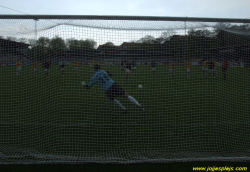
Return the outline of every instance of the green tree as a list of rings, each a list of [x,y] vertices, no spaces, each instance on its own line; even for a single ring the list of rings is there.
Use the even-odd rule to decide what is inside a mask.
[[[138,43],[148,44],[152,44],[157,43],[156,39],[152,36],[151,35],[148,35],[144,36],[145,37],[139,39],[137,42]]]
[[[66,41],[66,45],[69,50],[75,50],[80,48],[79,43],[79,41],[75,39],[69,39],[67,40]]]
[[[50,43],[50,39],[46,37],[40,37],[36,42],[35,46],[46,48],[49,48]]]
[[[87,39],[85,40],[80,40],[79,44],[81,48],[86,49],[95,49],[97,45],[97,43],[92,39]]]
[[[7,36],[6,39],[8,40],[15,41],[19,40],[15,37],[11,36]]]
[[[46,37],[41,37],[36,41],[32,39],[28,40],[32,42],[35,41],[35,42],[31,48],[31,49],[28,50],[28,56],[29,56],[31,60],[37,60],[39,61],[47,57],[50,43],[50,39]]]
[[[36,44],[36,40],[34,39],[28,39],[27,41],[29,45],[34,46]]]
[[[64,40],[60,37],[59,36],[55,36],[57,37],[52,38],[49,43],[49,48],[52,50],[66,50],[66,44]]]
[[[86,49],[93,49],[95,48],[97,44],[94,40],[90,39],[82,40],[70,39],[66,41],[66,44],[69,50],[73,50]]]
[[[156,38],[156,43],[164,43],[162,42],[166,41],[170,40],[173,35],[177,34],[177,32],[175,30],[172,29],[162,32],[161,36],[158,38]]]
[[[191,37],[210,37],[215,36],[215,33],[214,32],[207,29],[200,30],[196,30],[192,29],[193,30],[188,31],[188,36]]]
[[[231,23],[226,23],[220,22],[222,23],[217,23],[215,26],[215,33],[217,34],[222,30],[227,29],[231,27]]]
[[[197,55],[198,56],[202,56],[202,51],[205,49],[213,48],[217,46],[216,45],[215,32],[207,29],[203,29],[201,30],[190,30],[188,33],[187,44],[188,48],[187,48],[191,53],[195,52],[193,53]]]
[[[19,38],[18,41],[22,43],[27,43],[29,41],[25,38]]]
[[[115,46],[114,43],[113,43],[109,41],[110,42],[105,42],[107,43],[103,44],[103,46],[108,46],[106,47],[110,46],[109,47]]]

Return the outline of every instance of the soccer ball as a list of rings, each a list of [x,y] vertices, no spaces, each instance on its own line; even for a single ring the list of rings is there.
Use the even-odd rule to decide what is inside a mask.
[[[144,87],[141,85],[139,85],[138,88],[141,89]]]
[[[87,85],[86,84],[84,81],[80,84],[83,86]]]

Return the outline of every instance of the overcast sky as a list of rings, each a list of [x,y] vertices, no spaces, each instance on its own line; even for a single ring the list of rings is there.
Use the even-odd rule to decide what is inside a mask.
[[[136,16],[161,16],[192,17],[201,17],[224,18],[250,18],[250,0],[0,0],[0,14],[40,14],[51,15],[55,14],[62,15],[113,15]]]
[[[10,14],[51,15],[94,15],[139,16],[160,16],[183,17],[197,17],[220,18],[237,18],[250,19],[250,0],[0,0],[0,14]],[[41,32],[38,32],[38,37],[44,36],[52,38],[56,34],[64,38],[85,39],[89,38],[94,40],[99,44],[103,44],[108,41],[110,41],[118,45],[124,42],[137,40],[147,35],[151,35],[158,38],[162,31],[156,32],[141,32],[131,32],[114,31],[110,32],[107,30],[92,30],[88,27],[81,30],[74,28],[70,28],[75,32],[63,32],[69,30],[70,25],[66,28],[61,28],[57,27],[45,33]],[[29,24],[16,24],[15,26],[11,25],[7,26],[5,21],[6,29],[2,28],[1,33],[2,36],[6,36],[25,37],[20,33],[25,32],[34,33],[34,23]],[[165,27],[176,27],[175,29],[183,26],[182,30],[175,30],[180,34],[184,34],[184,23],[180,25],[169,23]],[[44,22],[43,25],[38,22],[38,26],[44,26]],[[26,27],[31,26],[31,31]],[[104,23],[98,23],[103,27]],[[54,23],[47,22],[47,24],[55,24]],[[121,22],[116,26],[120,27]],[[164,26],[160,26],[161,29]],[[46,27],[50,28],[49,25]]]

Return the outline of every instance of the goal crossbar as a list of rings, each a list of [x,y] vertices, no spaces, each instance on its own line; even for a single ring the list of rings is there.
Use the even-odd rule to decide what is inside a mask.
[[[43,19],[60,19],[62,18],[67,19],[71,19],[86,20],[84,19],[93,20],[126,20],[155,21],[174,21],[199,22],[221,22],[240,23],[250,23],[250,19],[230,18],[212,18],[192,17],[174,17],[166,16],[168,17],[150,16],[117,16],[99,15],[0,15],[0,19],[32,19],[36,20]]]

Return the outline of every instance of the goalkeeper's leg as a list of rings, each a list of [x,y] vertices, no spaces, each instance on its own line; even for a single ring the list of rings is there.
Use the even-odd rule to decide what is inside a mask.
[[[138,106],[142,111],[145,111],[143,107],[141,107],[143,106],[139,104],[136,99],[126,93],[125,92],[125,97],[131,102]]]
[[[114,99],[113,102],[125,111],[126,111],[126,109],[118,100]]]

